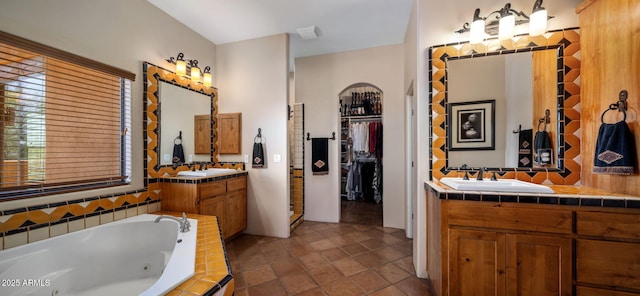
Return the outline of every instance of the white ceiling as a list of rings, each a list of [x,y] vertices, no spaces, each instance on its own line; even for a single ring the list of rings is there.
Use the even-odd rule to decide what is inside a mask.
[[[147,0],[179,21],[217,45],[290,32],[290,53],[292,58],[339,52],[393,44],[403,43],[413,0]],[[316,25],[320,37],[312,40],[304,40],[298,35],[296,29]]]

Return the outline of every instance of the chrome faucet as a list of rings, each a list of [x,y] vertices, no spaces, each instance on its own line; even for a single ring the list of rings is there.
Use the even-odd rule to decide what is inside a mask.
[[[178,222],[180,226],[180,232],[184,233],[190,231],[190,223],[187,219],[185,214],[183,211],[182,215],[182,219],[179,219],[175,217],[171,216],[160,216],[155,219],[155,223],[160,223],[158,222],[162,219],[170,219]]]

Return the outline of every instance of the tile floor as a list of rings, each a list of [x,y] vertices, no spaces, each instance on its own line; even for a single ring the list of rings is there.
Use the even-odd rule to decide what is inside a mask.
[[[368,225],[383,226],[383,207],[382,203],[378,204],[371,201],[355,201],[341,200],[341,217],[340,221],[344,223],[355,223]]]
[[[252,295],[266,295],[270,296],[289,295],[414,295],[428,296],[432,294],[427,280],[416,278],[412,261],[412,241],[405,238],[404,231],[376,226],[342,223],[324,223],[305,221],[286,239],[244,234],[225,244],[235,280],[235,296]]]

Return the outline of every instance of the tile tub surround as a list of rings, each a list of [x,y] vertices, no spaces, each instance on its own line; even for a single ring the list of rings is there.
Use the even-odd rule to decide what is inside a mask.
[[[0,210],[0,249],[5,249],[83,229],[138,215],[154,212],[160,210],[160,200],[154,185],[150,185],[149,190],[143,190],[126,193],[83,198],[72,200],[12,209]]]
[[[233,295],[234,291],[235,281],[231,271],[231,267],[219,227],[217,217],[191,214],[187,214],[187,218],[198,219],[198,228],[196,250],[196,268],[194,276],[181,284],[173,290],[166,294],[167,296],[190,295],[213,295],[221,291],[227,296]],[[152,213],[159,215],[169,215],[180,217],[181,213],[161,211]]]
[[[603,190],[581,186],[559,185],[549,185],[550,188],[554,190],[554,194],[517,193],[503,192],[492,192],[464,191],[454,190],[438,181],[427,181],[425,184],[425,190],[431,190],[438,199],[451,200],[483,201],[488,202],[507,202],[537,204],[589,207],[622,208],[629,208],[636,209],[640,208],[640,197],[608,192]]]

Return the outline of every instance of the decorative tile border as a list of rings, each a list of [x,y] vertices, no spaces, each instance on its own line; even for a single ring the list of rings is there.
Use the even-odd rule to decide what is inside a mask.
[[[150,191],[143,190],[127,193],[84,198],[67,201],[1,211],[0,214],[0,249],[4,249],[91,227],[134,216],[160,210],[160,201],[156,194],[149,194]]]
[[[562,169],[506,169],[500,174],[500,178],[507,178],[542,184],[575,185],[580,183],[581,174],[580,153],[580,40],[579,29],[575,28],[549,32],[542,36],[531,37],[527,36],[519,36],[514,39],[501,42],[497,40],[489,40],[484,43],[472,45],[467,42],[435,46],[430,48],[429,58],[430,90],[429,118],[431,125],[431,133],[429,137],[429,158],[431,165],[430,180],[438,180],[443,177],[457,177],[459,172],[447,170],[448,164],[446,145],[446,111],[447,97],[446,86],[447,82],[446,69],[446,61],[451,58],[461,58],[469,56],[483,56],[551,48],[557,48],[561,53],[564,67],[560,68],[563,75],[563,82],[558,84],[558,130],[565,132],[558,146],[558,166]]]
[[[230,173],[226,175],[209,177],[195,178],[170,177],[164,177],[156,179],[160,183],[171,183],[194,184],[198,184],[210,182],[214,181],[230,179],[248,175],[248,172],[244,171],[240,171],[238,172]]]
[[[187,78],[179,77],[173,72],[147,62],[143,63],[144,88],[144,96],[145,100],[144,109],[143,133],[146,141],[146,148],[144,152],[145,165],[144,169],[145,181],[145,185],[152,179],[164,176],[175,176],[178,171],[189,169],[185,166],[160,165],[158,156],[159,150],[158,142],[160,129],[159,91],[158,86],[160,81],[176,85],[177,86],[206,95],[211,97],[211,108],[210,113],[212,117],[211,126],[211,160],[214,164],[214,167],[218,167],[217,141],[217,120],[218,110],[217,106],[218,92],[216,88],[212,87],[204,87],[204,85],[194,82]]]
[[[430,190],[436,198],[447,200],[460,200],[486,202],[528,203],[533,204],[561,205],[587,207],[624,208],[629,208],[640,209],[640,197],[626,196],[595,195],[589,194],[544,194],[522,193],[491,192],[462,191],[446,189],[433,182],[425,182],[425,189]]]

